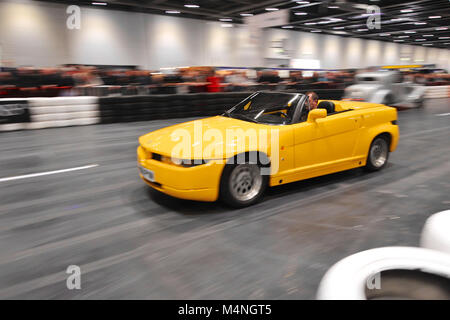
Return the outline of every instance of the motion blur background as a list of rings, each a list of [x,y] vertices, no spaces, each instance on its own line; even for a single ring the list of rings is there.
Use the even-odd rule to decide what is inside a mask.
[[[0,4],[0,217],[0,298],[123,298],[180,299],[193,298],[314,299],[321,276],[337,261],[358,251],[383,246],[401,245],[418,246],[421,229],[427,217],[450,206],[449,128],[450,100],[450,1],[444,0],[389,1],[191,0],[46,1],[2,0]],[[297,92],[316,91],[321,99],[340,99],[359,73],[389,69],[401,72],[400,82],[426,87],[424,107],[399,111],[400,145],[385,171],[369,175],[358,169],[275,188],[255,207],[232,210],[218,203],[201,203],[177,200],[150,190],[140,181],[136,169],[137,137],[150,131],[206,115],[217,115],[258,89]],[[80,265],[82,274],[82,290],[68,290],[65,285],[67,266]],[[73,168],[77,170],[39,176],[43,173]]]
[[[1,1],[0,6],[0,56],[3,72],[0,76],[0,85],[15,85],[19,88],[29,88],[18,93],[10,87],[2,95],[14,96],[104,94],[97,91],[77,92],[66,90],[51,92],[52,84],[60,87],[139,84],[147,86],[153,84],[151,89],[145,88],[145,92],[158,93],[155,85],[167,83],[199,82],[195,91],[230,91],[236,88],[224,88],[231,82],[241,87],[259,82],[302,82],[299,76],[309,78],[307,83],[318,82],[338,82],[344,86],[351,82],[355,69],[387,65],[428,65],[443,70],[428,78],[436,78],[444,84],[449,81],[446,72],[450,66],[448,1],[413,1],[406,4],[400,1],[366,1],[355,3],[347,1],[268,1],[261,3],[249,1],[167,1],[122,1],[98,2],[96,6],[87,1],[72,2],[68,1]],[[65,13],[70,4],[83,5],[79,17],[79,28],[69,29],[67,25],[73,12]],[[252,68],[283,67],[312,70],[317,73],[274,70],[264,79]],[[380,29],[369,29],[367,21],[372,11],[367,10],[368,5],[377,5],[382,11],[372,17],[381,17]],[[207,77],[215,75],[206,68],[187,68],[192,66],[210,66],[221,67],[214,80],[215,88],[206,89]],[[258,20],[253,18],[263,13],[275,15],[274,22],[267,23],[269,16]],[[171,93],[180,91],[166,89],[159,93]],[[233,71],[233,67],[251,68]],[[47,89],[47,93],[39,92],[35,89]],[[105,94],[117,92],[110,88]],[[273,28],[261,28],[273,24]]]

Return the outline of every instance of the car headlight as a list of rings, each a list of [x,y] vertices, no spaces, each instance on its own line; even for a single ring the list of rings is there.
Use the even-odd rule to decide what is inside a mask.
[[[181,159],[163,156],[161,158],[161,162],[182,167],[187,167],[185,168],[193,167],[204,164],[208,163],[210,160],[200,159],[190,160],[192,159]]]

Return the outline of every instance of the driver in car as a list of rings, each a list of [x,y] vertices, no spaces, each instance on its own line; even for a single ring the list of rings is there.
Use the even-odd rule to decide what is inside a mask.
[[[307,92],[306,95],[308,98],[308,100],[306,104],[306,108],[302,111],[301,120],[302,122],[307,120],[309,112],[310,111],[317,108],[319,98],[317,94],[315,92],[309,91],[311,92]]]

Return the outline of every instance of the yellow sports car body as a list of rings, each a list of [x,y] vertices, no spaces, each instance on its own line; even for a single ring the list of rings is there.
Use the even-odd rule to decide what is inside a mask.
[[[386,165],[389,153],[396,149],[399,137],[396,109],[379,104],[349,101],[320,100],[316,109],[310,110],[308,97],[302,94],[267,92],[256,92],[220,116],[212,117],[188,122],[157,130],[140,137],[137,158],[140,177],[154,189],[178,198],[203,201],[215,201],[220,198],[232,206],[239,207],[251,205],[261,198],[267,186],[275,186],[359,167],[374,171],[382,169]]]

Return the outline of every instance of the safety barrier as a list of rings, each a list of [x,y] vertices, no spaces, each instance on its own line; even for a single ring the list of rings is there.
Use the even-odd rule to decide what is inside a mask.
[[[174,94],[162,95],[111,97],[99,97],[99,106],[102,123],[126,122],[152,120],[171,118],[219,115],[239,102],[253,92],[221,92],[219,93]],[[321,99],[340,99],[343,94],[343,90],[338,89],[334,90],[316,90]]]
[[[219,92],[217,93],[171,94],[139,95],[131,96],[105,97],[84,96],[70,97],[38,98],[16,99],[0,99],[0,131],[6,131],[26,129],[34,129],[107,123],[128,122],[174,118],[212,116],[220,114],[248,96],[253,92]],[[433,87],[427,87],[426,98],[445,98],[450,97],[450,86],[437,86]],[[340,89],[315,89],[321,99],[331,99],[338,100],[342,98],[344,90]],[[294,92],[305,93],[305,91],[299,91],[292,89],[284,92]]]
[[[101,97],[99,100],[99,105],[102,123],[125,122],[149,120],[184,117],[205,116],[212,116],[222,113],[228,108],[230,108],[249,95],[251,93],[245,92],[234,92],[230,93],[213,93],[154,95],[145,96],[123,97]]]
[[[100,122],[98,106],[98,97],[67,97],[45,98],[33,98],[29,99],[30,112],[31,116],[31,122],[28,127],[31,129],[84,125],[94,124]]]
[[[450,97],[450,86],[428,86],[430,87],[426,87],[426,91],[425,98],[429,98],[427,99],[434,98],[446,98]]]
[[[7,131],[27,129],[36,129],[94,124],[100,122],[98,103],[98,97],[56,97],[52,98],[39,98],[17,99],[0,99],[0,131]]]

